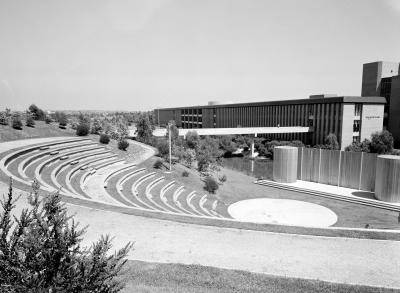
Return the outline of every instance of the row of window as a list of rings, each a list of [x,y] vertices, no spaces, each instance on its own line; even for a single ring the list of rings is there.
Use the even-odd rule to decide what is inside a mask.
[[[182,109],[181,111],[181,115],[189,114],[190,115],[202,115],[202,109]]]

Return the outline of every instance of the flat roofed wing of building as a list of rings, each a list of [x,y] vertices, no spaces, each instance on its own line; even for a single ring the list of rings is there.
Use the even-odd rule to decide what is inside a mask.
[[[332,97],[301,99],[284,100],[270,101],[259,102],[243,103],[221,104],[211,105],[202,105],[181,107],[159,108],[154,110],[169,110],[190,109],[194,109],[201,108],[205,109],[210,108],[239,107],[248,106],[258,106],[279,105],[302,104],[308,104],[331,103],[354,103],[377,104],[385,104],[387,100],[383,97],[375,96],[370,96],[366,97],[362,96],[342,96],[338,97]]]

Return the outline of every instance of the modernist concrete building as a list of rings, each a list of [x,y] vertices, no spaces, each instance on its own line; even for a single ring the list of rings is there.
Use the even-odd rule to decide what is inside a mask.
[[[310,127],[308,133],[292,133],[272,134],[272,138],[288,140],[300,140],[309,145],[323,144],[326,136],[330,133],[334,133],[337,137],[342,149],[354,141],[360,141],[369,137],[374,132],[382,130],[385,100],[383,97],[360,97],[324,95],[313,95],[309,99],[287,100],[268,102],[263,102],[232,104],[214,104],[202,106],[154,109],[155,121],[161,126],[165,126],[170,120],[174,120],[177,126],[183,128],[219,128],[254,127],[284,127],[297,126]]]
[[[393,134],[395,141],[395,146],[400,148],[400,63],[392,62],[385,62],[380,61],[369,63],[363,65],[362,87],[361,96],[381,96],[386,98],[387,102],[384,113],[384,129],[388,129]]]

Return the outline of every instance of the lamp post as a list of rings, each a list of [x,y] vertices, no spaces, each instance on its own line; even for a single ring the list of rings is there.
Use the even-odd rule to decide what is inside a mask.
[[[171,142],[171,123],[168,123],[168,132],[169,136],[168,134],[169,144],[169,170],[171,173],[171,155],[172,151]]]

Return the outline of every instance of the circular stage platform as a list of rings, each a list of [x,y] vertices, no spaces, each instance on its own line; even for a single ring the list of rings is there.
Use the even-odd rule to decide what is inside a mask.
[[[337,222],[337,215],[329,209],[319,205],[302,201],[283,199],[258,198],[254,199],[245,200],[234,203],[228,207],[228,212],[234,219],[242,221],[258,223],[290,225],[312,227],[329,227]]]

